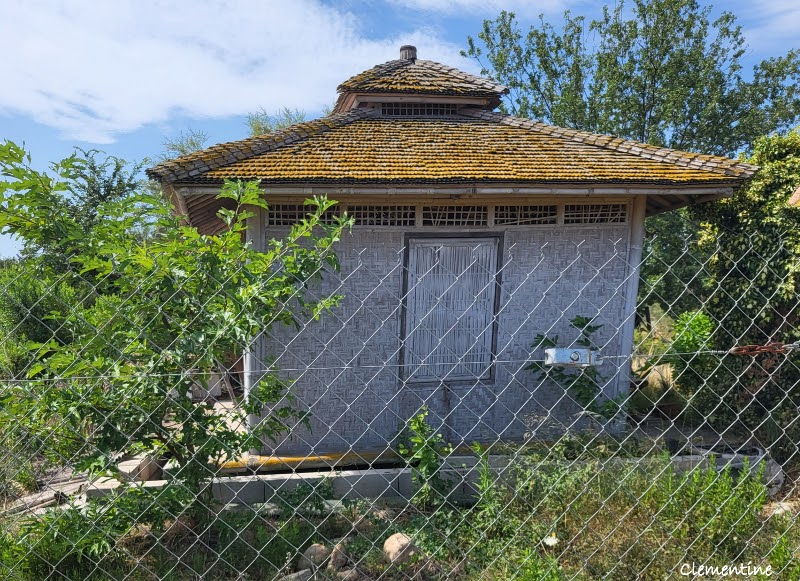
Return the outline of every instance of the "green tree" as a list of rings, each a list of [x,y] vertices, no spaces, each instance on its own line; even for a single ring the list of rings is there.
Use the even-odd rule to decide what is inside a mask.
[[[129,200],[141,186],[140,173],[143,163],[131,164],[122,159],[97,150],[77,148],[59,185],[62,189],[41,202],[47,209],[47,217],[38,225],[32,215],[25,218],[30,221],[28,231],[39,230],[35,236],[22,237],[23,245],[19,260],[8,264],[0,272],[0,330],[3,334],[0,344],[0,374],[16,376],[30,364],[30,355],[22,346],[28,341],[45,342],[52,339],[63,345],[73,334],[63,325],[66,315],[80,303],[93,300],[95,279],[91,271],[78,274],[69,254],[75,237],[88,236],[98,223],[110,217],[102,213],[109,203]],[[3,173],[12,176],[16,170],[5,159],[0,164]],[[152,231],[144,223],[136,233],[142,237],[152,236]],[[64,226],[68,223],[73,230],[68,237]],[[39,179],[48,180],[46,174],[39,174]],[[7,207],[10,212],[26,210]]]
[[[54,176],[31,169],[26,152],[11,142],[0,143],[0,165],[4,179],[0,181],[0,231],[39,245],[57,236],[62,240],[76,279],[94,273],[94,301],[75,306],[63,323],[72,335],[68,342],[49,341],[30,347],[38,361],[28,369],[29,382],[4,386],[0,394],[0,427],[13,425],[51,444],[72,445],[70,454],[76,470],[97,473],[110,471],[123,455],[143,451],[172,458],[178,467],[176,484],[196,515],[209,508],[209,482],[222,458],[235,458],[265,437],[275,437],[299,418],[290,404],[277,406],[254,431],[239,430],[248,413],[259,414],[264,404],[290,400],[289,382],[270,372],[259,381],[246,401],[224,413],[208,402],[195,402],[187,395],[197,383],[204,384],[228,354],[246,349],[251,338],[277,324],[295,324],[299,319],[312,320],[337,304],[339,296],[312,296],[308,291],[310,280],[320,276],[323,265],[338,266],[332,247],[348,223],[342,218],[331,224],[320,224],[320,216],[334,204],[322,198],[313,200],[307,218],[292,228],[286,240],[272,241],[264,252],[255,252],[243,238],[246,222],[256,208],[267,208],[257,183],[227,182],[218,197],[232,200],[234,207],[218,212],[228,229],[209,237],[184,224],[157,198],[145,192],[102,203],[88,233],[76,217],[59,212],[61,198],[70,191],[69,183],[86,163],[74,156],[53,166]],[[146,240],[136,234],[142,224],[157,225],[160,235]]]
[[[306,113],[299,109],[291,109],[287,107],[283,107],[271,115],[263,108],[256,112],[248,114],[246,123],[250,132],[250,136],[255,136],[272,133],[298,123],[302,122],[306,120]]]
[[[502,12],[495,20],[486,20],[477,38],[469,37],[467,50],[461,53],[480,62],[482,73],[511,88],[503,107],[509,112],[566,127],[623,137],[655,145],[710,154],[733,155],[749,148],[758,137],[788,128],[800,121],[800,52],[794,49],[756,64],[749,76],[744,74],[741,60],[748,47],[734,15],[727,11],[711,22],[711,6],[701,6],[697,0],[632,0],[629,12],[623,2],[603,9],[602,17],[587,23],[586,18],[566,12],[561,27],[545,20],[543,16],[525,32],[512,12]],[[639,297],[643,309],[658,302],[672,316],[698,308],[708,297],[705,266],[710,257],[698,244],[699,222],[691,210],[649,218]]]
[[[789,343],[800,340],[800,303],[797,298],[800,287],[800,208],[786,203],[800,184],[800,130],[794,130],[785,135],[772,135],[756,140],[749,162],[760,165],[761,169],[748,186],[730,198],[711,205],[703,206],[699,217],[704,220],[702,233],[703,249],[711,254],[708,279],[709,299],[704,308],[717,324],[712,340],[715,348],[726,350],[735,345],[762,344],[771,341]],[[724,427],[737,420],[760,435],[761,441],[772,446],[772,453],[781,459],[799,461],[800,424],[797,420],[797,410],[800,404],[800,352],[796,351],[789,354],[765,354],[754,357],[726,356],[715,373],[705,374],[708,385],[695,404],[716,427]]]
[[[63,195],[52,196],[47,202],[51,206],[49,211],[50,229],[42,229],[36,239],[24,238],[20,256],[24,260],[37,256],[43,256],[47,265],[58,270],[63,270],[69,262],[65,252],[71,241],[64,238],[60,225],[64,219],[79,228],[84,234],[88,234],[97,222],[108,218],[100,214],[105,203],[124,200],[135,192],[141,185],[140,172],[145,162],[131,164],[123,159],[108,155],[101,151],[75,148],[75,153],[70,162],[68,176],[60,185],[63,189]],[[5,173],[13,170],[6,165],[2,165]]]
[[[203,149],[209,138],[207,132],[190,128],[185,130],[180,131],[176,137],[171,138],[167,138],[162,142],[163,152],[157,156],[157,160],[161,162],[192,153]]]
[[[561,29],[543,19],[523,33],[513,13],[503,12],[494,20],[485,20],[477,39],[468,36],[468,49],[461,54],[478,60],[485,74],[508,86],[511,92],[504,106],[510,113],[572,128],[634,139],[654,145],[713,154],[732,155],[750,146],[756,138],[780,129],[788,129],[800,119],[800,54],[796,49],[756,64],[749,80],[744,77],[741,60],[748,47],[734,15],[726,11],[714,22],[710,20],[711,6],[701,6],[697,0],[633,0],[628,19],[623,2],[604,8],[602,17],[587,24],[585,18],[566,11]]]

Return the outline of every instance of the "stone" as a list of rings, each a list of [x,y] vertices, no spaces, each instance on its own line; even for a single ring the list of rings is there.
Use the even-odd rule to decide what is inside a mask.
[[[330,555],[329,568],[335,571],[340,571],[346,567],[349,560],[345,551],[344,542],[339,542],[334,547]]]
[[[315,543],[308,547],[300,558],[298,564],[298,569],[308,569],[315,570],[323,565],[330,556],[331,554],[331,550],[323,544]]]
[[[793,516],[797,510],[797,505],[792,502],[778,502],[768,510],[768,516],[784,515]]]
[[[310,581],[313,577],[313,573],[311,569],[305,569],[289,575],[283,577],[278,581]]]
[[[396,517],[396,513],[393,509],[386,507],[382,507],[374,509],[374,515],[379,519],[387,521],[393,521]]]
[[[355,569],[348,569],[346,570],[338,571],[336,575],[336,579],[340,581],[361,581],[363,578],[359,572]]]
[[[407,561],[417,553],[418,549],[413,543],[410,537],[402,533],[395,533],[386,539],[383,548],[385,558],[391,563],[403,563]]]

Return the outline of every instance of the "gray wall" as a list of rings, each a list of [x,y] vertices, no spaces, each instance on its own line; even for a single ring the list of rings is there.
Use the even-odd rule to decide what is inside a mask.
[[[543,352],[530,350],[536,334],[558,335],[563,345],[578,337],[568,320],[578,315],[593,316],[603,327],[595,336],[607,357],[629,351],[620,328],[633,314],[626,311],[626,292],[630,292],[629,278],[636,274],[636,265],[629,264],[630,224],[543,226],[491,229],[503,233],[502,289],[497,320],[497,357],[493,381],[424,386],[404,384],[399,375],[404,232],[393,229],[354,228],[336,247],[342,267],[340,273],[329,272],[314,290],[321,293],[337,292],[345,296],[338,308],[299,331],[277,325],[257,341],[256,364],[262,368],[273,360],[284,376],[294,378],[294,390],[301,408],[310,411],[310,431],[299,425],[291,436],[275,443],[268,440],[262,453],[307,454],[381,450],[394,441],[407,419],[424,404],[430,409],[429,418],[453,444],[502,439],[549,438],[561,433],[579,419],[578,408],[564,389],[552,383],[540,384],[524,360],[543,357]],[[611,359],[600,368],[607,384],[603,391],[613,395],[625,389],[628,381],[622,359]],[[285,228],[270,228],[267,237],[281,237],[287,232]]]

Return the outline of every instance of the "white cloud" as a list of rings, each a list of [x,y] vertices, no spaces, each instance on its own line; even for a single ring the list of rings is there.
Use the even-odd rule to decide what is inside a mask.
[[[534,18],[543,13],[551,13],[564,10],[574,0],[542,0],[535,2],[528,0],[391,0],[396,4],[408,9],[431,12],[453,16],[459,14],[481,15],[488,17],[495,17],[503,10],[525,17]]]
[[[0,63],[0,112],[22,115],[61,131],[65,137],[97,143],[113,142],[115,134],[136,130],[146,124],[162,122],[177,114],[198,118],[240,115],[263,107],[269,111],[285,105],[315,112],[335,101],[337,84],[349,76],[383,61],[397,58],[400,44],[416,44],[421,58],[440,61],[474,71],[475,65],[458,57],[459,47],[439,40],[431,31],[422,30],[377,41],[360,36],[355,16],[313,0],[294,0],[290,2],[265,2],[257,0],[118,0],[114,2],[68,2],[29,0],[25,2],[4,2],[0,8],[0,48],[6,56]]]
[[[743,25],[745,36],[752,51],[759,59],[771,56],[783,55],[790,49],[800,49],[800,4],[795,0],[731,0],[728,4],[723,3],[720,7],[730,11],[737,16],[737,21]]]

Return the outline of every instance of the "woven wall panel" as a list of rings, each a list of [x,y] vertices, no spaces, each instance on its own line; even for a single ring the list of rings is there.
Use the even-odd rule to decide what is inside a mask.
[[[497,349],[493,381],[460,382],[449,386],[437,382],[418,384],[405,380],[400,373],[404,238],[403,232],[355,230],[336,246],[343,267],[339,273],[328,273],[314,292],[338,292],[345,296],[340,306],[298,332],[293,328],[275,327],[263,338],[260,353],[264,361],[274,360],[287,377],[295,378],[295,392],[311,414],[311,431],[300,427],[291,438],[277,446],[265,441],[265,454],[276,448],[283,454],[380,450],[393,441],[405,422],[424,403],[430,408],[430,422],[441,422],[453,443],[502,438],[546,437],[576,421],[577,407],[560,386],[538,383],[524,361],[536,354],[530,349],[537,333],[559,335],[560,341],[571,340],[577,332],[568,323],[574,316],[594,316],[603,327],[596,335],[604,355],[618,355],[620,339],[618,330],[624,322],[625,287],[628,270],[627,225],[542,230],[530,229],[505,232],[500,273],[503,285],[499,299]],[[606,389],[611,395],[628,382],[612,359],[600,369],[608,382]]]

